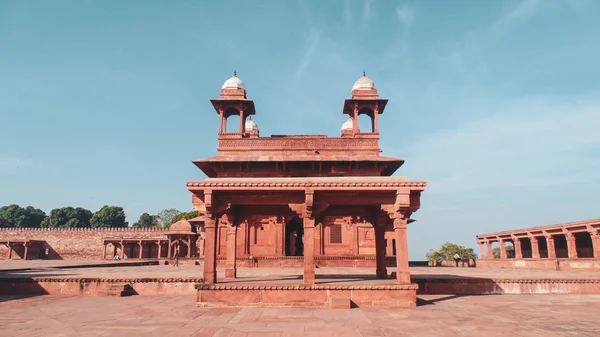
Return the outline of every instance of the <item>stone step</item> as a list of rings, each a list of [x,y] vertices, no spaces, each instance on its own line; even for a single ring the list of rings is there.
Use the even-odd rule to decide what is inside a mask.
[[[102,296],[113,297],[117,297],[130,296],[133,294],[130,284],[126,283],[109,283],[101,287],[98,291],[98,295]]]
[[[347,297],[339,297],[335,298],[331,298],[330,305],[331,309],[350,309],[351,307],[351,299]]]

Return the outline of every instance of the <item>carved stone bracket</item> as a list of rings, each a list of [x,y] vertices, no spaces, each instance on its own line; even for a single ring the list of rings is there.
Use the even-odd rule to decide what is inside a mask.
[[[305,192],[305,212],[304,216],[307,218],[312,218],[313,216],[314,196],[314,191],[308,188]]]

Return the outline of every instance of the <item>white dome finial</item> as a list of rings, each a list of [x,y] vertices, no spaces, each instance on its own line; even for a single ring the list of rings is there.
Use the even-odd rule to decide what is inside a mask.
[[[366,78],[366,73],[367,72],[363,71],[362,77],[353,84],[352,90],[369,90],[376,89],[373,81],[367,77]]]
[[[222,89],[246,89],[244,83],[237,77],[237,73],[238,72],[234,71],[233,76],[223,83],[225,84],[222,85]]]

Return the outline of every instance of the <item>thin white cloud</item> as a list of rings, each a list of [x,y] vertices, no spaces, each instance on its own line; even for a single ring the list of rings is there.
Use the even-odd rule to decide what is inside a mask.
[[[344,5],[344,10],[343,14],[344,18],[344,26],[347,28],[351,26],[352,22],[352,14],[350,10],[350,0],[345,0]]]
[[[407,28],[411,28],[410,27],[414,21],[415,11],[414,7],[408,4],[404,4],[402,5],[397,7],[396,9],[396,13],[397,19],[401,24]]]
[[[396,153],[410,160],[419,171],[409,174],[414,178],[426,179],[430,181],[429,193],[448,193],[469,190],[514,187],[548,186],[587,182],[600,181],[600,134],[596,129],[600,122],[600,102],[575,104],[556,106],[546,101],[533,100],[514,104],[505,109],[494,111],[489,116],[455,128],[426,135],[412,144]]]
[[[500,30],[504,29],[514,23],[520,21],[525,20],[531,17],[538,11],[541,6],[541,0],[521,0],[518,4],[499,19],[494,27],[495,30]]]
[[[505,16],[505,19],[510,21],[515,20],[520,20],[528,18],[532,16],[538,9],[540,5],[540,0],[523,0],[511,11]]]
[[[365,0],[363,4],[363,14],[362,19],[361,26],[364,26],[370,18],[371,17],[372,9],[372,2],[373,4],[374,0]]]
[[[318,30],[314,28],[311,28],[309,36],[307,40],[307,48],[302,57],[300,65],[295,74],[296,77],[301,76],[309,65],[310,65],[313,59],[314,55],[319,43],[320,38],[320,34]]]

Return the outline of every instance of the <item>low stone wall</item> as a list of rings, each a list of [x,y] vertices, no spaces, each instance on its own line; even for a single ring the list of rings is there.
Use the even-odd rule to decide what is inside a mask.
[[[600,294],[600,279],[496,279],[474,278],[420,278],[411,280],[419,285],[419,289],[418,294],[453,295],[479,295],[522,294]]]
[[[586,258],[568,259],[561,258],[559,259],[484,259],[477,260],[477,268],[517,269],[555,270],[600,270],[600,259],[590,259]]]
[[[402,308],[416,307],[416,299],[417,285],[395,285],[383,286],[371,285],[360,286],[338,285],[334,286],[320,285],[307,286],[301,285],[278,286],[258,285],[209,285],[197,284],[197,305],[203,307],[246,307],[250,306],[263,307],[329,307],[334,299],[345,299],[350,300],[353,307]]]
[[[456,262],[454,261],[429,261],[427,266],[438,267],[457,267]],[[474,259],[470,259],[468,260],[460,260],[458,263],[458,267],[475,267],[476,263]]]
[[[0,228],[0,242],[26,240],[38,240],[46,242],[36,249],[49,248],[49,254],[48,259],[83,260],[97,259],[99,260],[103,258],[104,248],[104,238],[115,238],[128,239],[137,238],[142,239],[160,237],[166,239],[167,229],[159,228],[100,228],[96,229],[86,228]],[[0,245],[0,259],[8,259],[8,248],[4,245]],[[31,252],[32,256],[37,256],[36,252]],[[13,254],[13,258],[17,258],[17,254]]]
[[[128,283],[133,290],[133,293],[139,295],[193,295],[196,291],[195,284],[204,280],[197,278],[167,278],[163,279],[153,278],[127,279],[81,278],[41,278],[0,278],[0,294],[7,295],[98,295],[99,292],[110,283]]]

